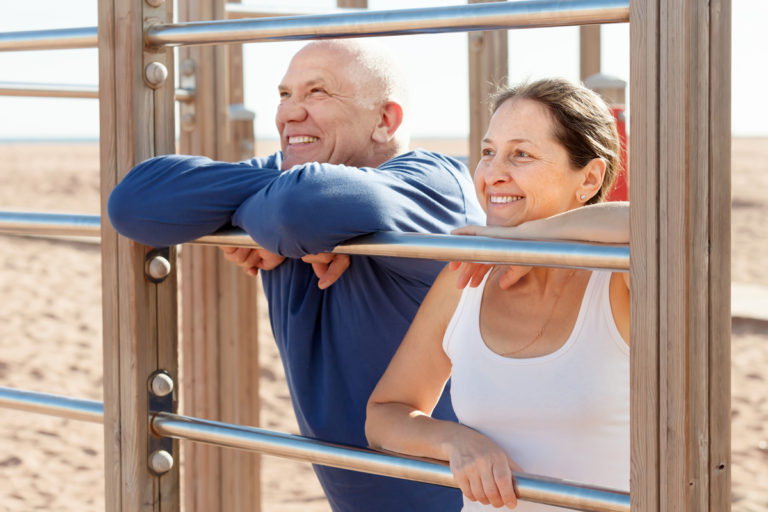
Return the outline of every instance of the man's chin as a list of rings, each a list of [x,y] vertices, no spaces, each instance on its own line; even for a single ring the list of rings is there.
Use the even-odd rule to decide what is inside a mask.
[[[300,152],[297,154],[293,151],[289,150],[287,151],[283,151],[283,168],[287,169],[297,165],[301,165],[312,162],[317,162],[324,163],[328,161],[328,157],[323,157],[315,153],[305,152]]]

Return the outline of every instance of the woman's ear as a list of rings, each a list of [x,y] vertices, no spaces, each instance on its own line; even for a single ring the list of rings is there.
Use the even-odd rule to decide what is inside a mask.
[[[373,140],[378,143],[385,143],[390,141],[394,136],[397,130],[401,126],[403,119],[403,110],[401,105],[393,101],[388,101],[381,107],[379,120],[371,136]]]
[[[583,178],[577,191],[577,197],[580,202],[587,202],[598,193],[602,185],[606,169],[606,162],[601,158],[593,158],[584,168]]]

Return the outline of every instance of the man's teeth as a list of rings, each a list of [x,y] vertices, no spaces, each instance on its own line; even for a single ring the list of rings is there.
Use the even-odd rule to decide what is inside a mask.
[[[490,203],[495,204],[504,204],[514,202],[523,199],[523,196],[515,195],[510,195],[506,196],[490,196]]]
[[[309,136],[294,136],[288,138],[288,144],[298,144],[311,143],[317,141],[319,137]]]

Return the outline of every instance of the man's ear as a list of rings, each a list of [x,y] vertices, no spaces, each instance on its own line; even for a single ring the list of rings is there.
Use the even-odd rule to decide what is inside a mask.
[[[577,192],[577,197],[584,198],[581,202],[586,202],[598,193],[602,185],[606,169],[606,162],[601,158],[593,158],[585,167],[583,177]]]
[[[393,101],[387,101],[380,109],[380,117],[378,123],[371,136],[374,141],[378,143],[384,143],[388,142],[393,138],[395,133],[402,123],[403,119],[403,110],[401,105]]]

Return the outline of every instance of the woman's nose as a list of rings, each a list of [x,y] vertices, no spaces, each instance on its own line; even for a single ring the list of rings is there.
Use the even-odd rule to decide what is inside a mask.
[[[489,185],[511,181],[511,175],[499,159],[494,159],[488,164],[485,175],[485,182]]]

